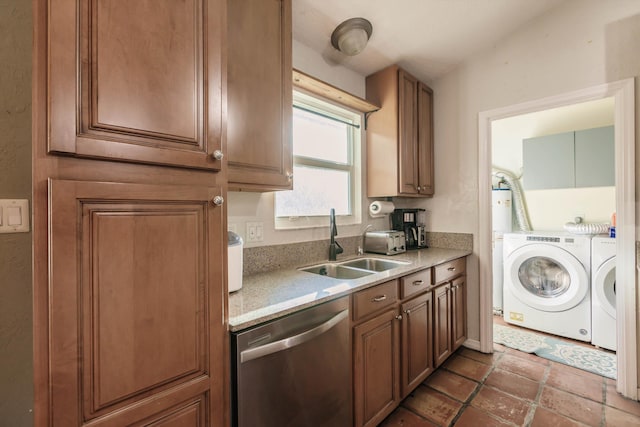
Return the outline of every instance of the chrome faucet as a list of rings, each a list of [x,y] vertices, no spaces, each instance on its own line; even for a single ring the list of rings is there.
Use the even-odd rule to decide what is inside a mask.
[[[343,249],[335,240],[335,236],[337,236],[337,229],[335,217],[335,209],[331,207],[330,212],[330,236],[329,259],[330,261],[334,261],[337,259],[337,255],[343,253]]]

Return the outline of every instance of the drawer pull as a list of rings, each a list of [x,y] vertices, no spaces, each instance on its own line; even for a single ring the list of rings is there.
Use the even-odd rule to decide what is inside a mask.
[[[424,284],[424,281],[422,280],[415,280],[417,281],[413,281],[412,284],[414,286],[420,286]]]
[[[455,267],[451,266],[453,267],[448,267],[447,270],[450,271],[455,271]]]
[[[384,295],[377,296],[371,299],[372,302],[381,302],[387,299],[387,295],[386,294]]]

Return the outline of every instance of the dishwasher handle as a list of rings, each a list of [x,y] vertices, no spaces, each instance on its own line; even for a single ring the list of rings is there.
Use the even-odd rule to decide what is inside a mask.
[[[243,363],[300,345],[326,332],[348,316],[348,309],[345,309],[323,323],[296,335],[285,338],[257,347],[245,350],[240,353],[240,362]]]

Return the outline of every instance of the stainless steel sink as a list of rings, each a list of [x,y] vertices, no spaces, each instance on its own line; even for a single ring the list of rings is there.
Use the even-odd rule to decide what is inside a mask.
[[[346,267],[339,264],[322,264],[314,266],[300,269],[302,271],[339,279],[355,279],[375,273],[372,271],[355,268]]]
[[[403,261],[395,261],[377,258],[360,258],[339,263],[327,263],[298,269],[299,270],[324,276],[346,280],[355,279],[380,272],[385,271],[405,265],[409,264],[409,262]]]
[[[375,258],[360,258],[358,259],[341,263],[340,265],[378,272],[389,270],[398,267],[409,264],[409,262],[401,261],[395,261],[383,259]]]

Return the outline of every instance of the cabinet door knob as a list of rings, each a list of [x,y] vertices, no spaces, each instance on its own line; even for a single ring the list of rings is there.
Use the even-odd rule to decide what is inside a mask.
[[[213,158],[217,160],[222,160],[224,156],[224,155],[221,150],[215,150],[212,155]]]
[[[287,172],[286,175],[287,178],[290,182],[293,178],[293,173],[291,172]]]
[[[401,320],[403,319],[403,316],[401,315],[398,315],[394,317],[396,318],[394,319]]]
[[[218,195],[218,196],[213,197],[211,201],[214,205],[219,206],[220,206],[224,203],[224,199],[223,197]]]
[[[421,191],[421,186],[418,186],[417,189],[419,191]]]
[[[412,284],[414,286],[420,286],[424,284],[424,281],[422,280],[415,280],[417,281],[413,281]]]
[[[408,310],[404,310],[404,313],[408,315],[410,315],[411,311],[410,309],[406,309]]]
[[[375,302],[381,302],[387,299],[387,295],[380,295],[375,297],[370,301]]]

